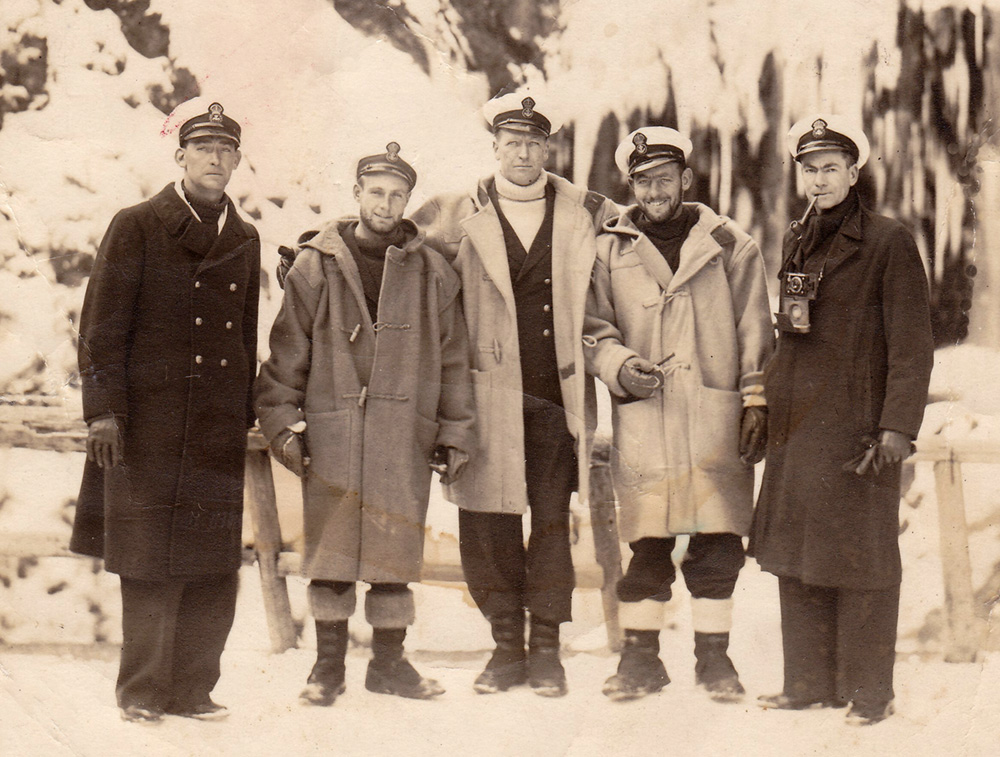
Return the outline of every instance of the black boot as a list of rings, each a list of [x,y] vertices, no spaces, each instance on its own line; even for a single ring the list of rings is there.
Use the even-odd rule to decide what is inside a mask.
[[[491,658],[483,671],[474,682],[474,690],[481,694],[489,694],[507,690],[512,687],[523,684],[527,681],[527,676],[524,632],[525,628],[524,615],[519,616],[494,618],[491,622],[492,635],[496,646]]]
[[[444,689],[434,680],[423,678],[403,656],[403,643],[406,633],[406,629],[374,628],[372,640],[373,657],[368,666],[365,686],[368,690],[377,693],[389,694],[414,699],[429,699],[444,693]]]
[[[616,673],[607,680],[603,688],[603,693],[614,701],[626,701],[636,699],[658,692],[671,681],[659,656],[659,631],[626,629],[621,657]]]
[[[529,683],[536,694],[548,697],[561,697],[567,693],[567,683],[564,669],[559,658],[560,647],[558,623],[550,623],[531,617],[527,665]]]
[[[727,653],[729,642],[729,633],[703,633],[695,632],[696,683],[704,687],[710,694],[713,700],[721,702],[735,702],[741,699],[745,691],[739,680],[737,672]]]
[[[317,659],[307,680],[307,685],[300,694],[300,701],[305,704],[324,706],[331,706],[338,696],[345,691],[345,659],[348,642],[348,620],[336,621],[320,621],[316,620]]]

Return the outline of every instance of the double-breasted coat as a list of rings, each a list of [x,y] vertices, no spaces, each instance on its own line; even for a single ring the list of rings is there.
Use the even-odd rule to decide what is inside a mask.
[[[312,579],[402,583],[420,580],[426,515],[431,481],[430,459],[435,445],[452,446],[474,454],[474,414],[468,364],[468,338],[462,316],[458,277],[439,254],[423,244],[423,238],[408,221],[409,238],[403,247],[388,247],[375,324],[371,320],[356,262],[340,233],[344,226],[358,219],[342,219],[328,224],[302,248],[286,278],[284,300],[270,335],[271,354],[261,367],[255,396],[262,432],[272,442],[286,429],[305,420],[304,436],[310,460],[303,483],[305,548],[302,573]]]
[[[469,331],[471,374],[474,389],[478,438],[475,455],[460,480],[445,490],[449,499],[467,511],[524,514],[528,507],[525,468],[522,379],[515,300],[501,222],[487,190],[492,177],[480,181],[473,194],[454,194],[431,199],[412,218],[427,234],[427,242],[445,256],[461,278],[464,312]],[[586,299],[596,250],[594,229],[615,211],[615,206],[600,195],[589,193],[557,175],[546,174],[555,194],[552,240],[552,308],[555,349],[567,426],[576,441],[580,499],[586,501],[588,494],[590,444],[596,421],[596,396],[592,378],[585,374],[582,339]]]
[[[589,370],[603,380],[611,390],[613,431],[612,472],[620,508],[621,533],[626,541],[699,532],[748,533],[753,507],[753,470],[740,461],[738,447],[742,409],[749,404],[763,404],[762,370],[773,349],[774,339],[762,257],[754,240],[732,222],[703,205],[694,203],[698,218],[681,247],[679,268],[674,273],[655,245],[635,226],[636,206],[629,207],[620,218],[606,224],[599,240],[586,328],[589,339],[585,351]],[[645,400],[630,400],[617,378],[624,361],[637,355],[664,366],[664,387]]]
[[[859,206],[842,222],[826,257],[814,254],[806,260],[805,271],[823,274],[812,308],[810,333],[782,333],[764,377],[769,411],[769,439],[764,476],[751,533],[750,550],[764,570],[815,585],[867,590],[890,588],[900,582],[901,569],[898,545],[899,464],[861,476],[843,469],[844,464],[864,451],[864,436],[876,438],[882,428],[916,437],[922,421],[933,357],[926,276],[914,240],[900,223]],[[789,234],[785,241],[786,255],[795,241]]]
[[[260,283],[260,245],[257,230],[239,218],[233,202],[228,202],[225,224],[213,242],[204,236],[178,185],[169,185],[148,201],[120,211],[113,220],[98,251],[81,313],[79,355],[85,421],[114,416],[122,430],[123,456],[119,466],[103,470],[88,460],[78,503],[71,545],[72,550],[104,559],[107,570],[130,578],[152,580],[235,571],[240,566],[244,467],[247,429],[253,425],[252,384],[256,369],[257,318]]]

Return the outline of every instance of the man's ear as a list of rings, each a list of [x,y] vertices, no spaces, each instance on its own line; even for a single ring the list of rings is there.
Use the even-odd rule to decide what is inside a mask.
[[[683,192],[689,190],[693,183],[693,170],[689,167],[685,167],[681,177],[681,185]]]
[[[242,158],[242,153],[238,148],[235,152],[235,159],[234,170],[238,167]]]
[[[177,165],[183,168],[185,167],[185,160],[186,154],[184,149],[179,147],[175,152],[175,161]]]
[[[360,197],[362,189],[358,183],[356,183],[353,188],[353,196],[355,201],[360,201]]]
[[[856,184],[859,178],[859,171],[856,162],[849,167],[848,172],[849,180],[852,187]]]

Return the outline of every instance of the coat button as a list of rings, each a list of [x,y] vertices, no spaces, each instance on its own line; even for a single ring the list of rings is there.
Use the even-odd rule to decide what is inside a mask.
[[[221,367],[225,367],[229,364],[228,363],[227,359],[221,359],[220,362]]]
[[[195,361],[197,364],[201,364],[203,362],[203,358],[200,354],[195,356]]]
[[[542,333],[543,335],[547,337],[551,335],[551,330],[549,329],[544,329]]]
[[[194,284],[194,286],[196,289],[201,287],[201,283],[200,281],[196,281]]]
[[[547,285],[549,285],[553,282],[551,282],[551,278],[546,278],[545,277],[544,282]]]
[[[195,325],[199,325],[198,326],[202,325],[203,321],[201,317],[196,317],[195,320]]]
[[[229,289],[230,287],[230,291],[235,292],[237,289],[237,284],[235,283],[231,283]]]
[[[231,329],[233,325],[231,321],[227,321],[225,325],[226,330],[230,330]]]
[[[551,308],[549,304],[545,304],[543,307],[543,312],[545,312],[547,313],[551,311]]]

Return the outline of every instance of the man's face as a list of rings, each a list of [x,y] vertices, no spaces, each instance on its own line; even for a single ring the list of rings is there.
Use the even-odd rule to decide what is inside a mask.
[[[690,168],[681,168],[679,163],[673,162],[660,165],[633,175],[629,180],[638,206],[648,219],[654,222],[661,222],[672,219],[679,213],[684,194],[691,186],[693,179],[693,173]]]
[[[410,196],[409,184],[401,177],[388,173],[372,173],[362,177],[354,188],[354,197],[358,201],[361,223],[370,231],[383,235],[393,232],[401,222]]]
[[[495,136],[493,144],[495,156],[499,163],[500,173],[508,181],[521,186],[526,186],[535,182],[541,174],[549,154],[548,138],[539,133],[500,129]]]
[[[190,193],[198,199],[216,201],[221,198],[235,168],[239,165],[241,154],[235,142],[229,139],[220,137],[199,137],[188,141],[175,152],[175,160],[184,170],[184,183]]]
[[[800,163],[807,198],[816,197],[816,208],[820,211],[826,211],[840,204],[847,196],[851,187],[855,185],[858,179],[858,169],[855,163],[849,163],[848,153],[838,150],[823,150],[802,156]]]

